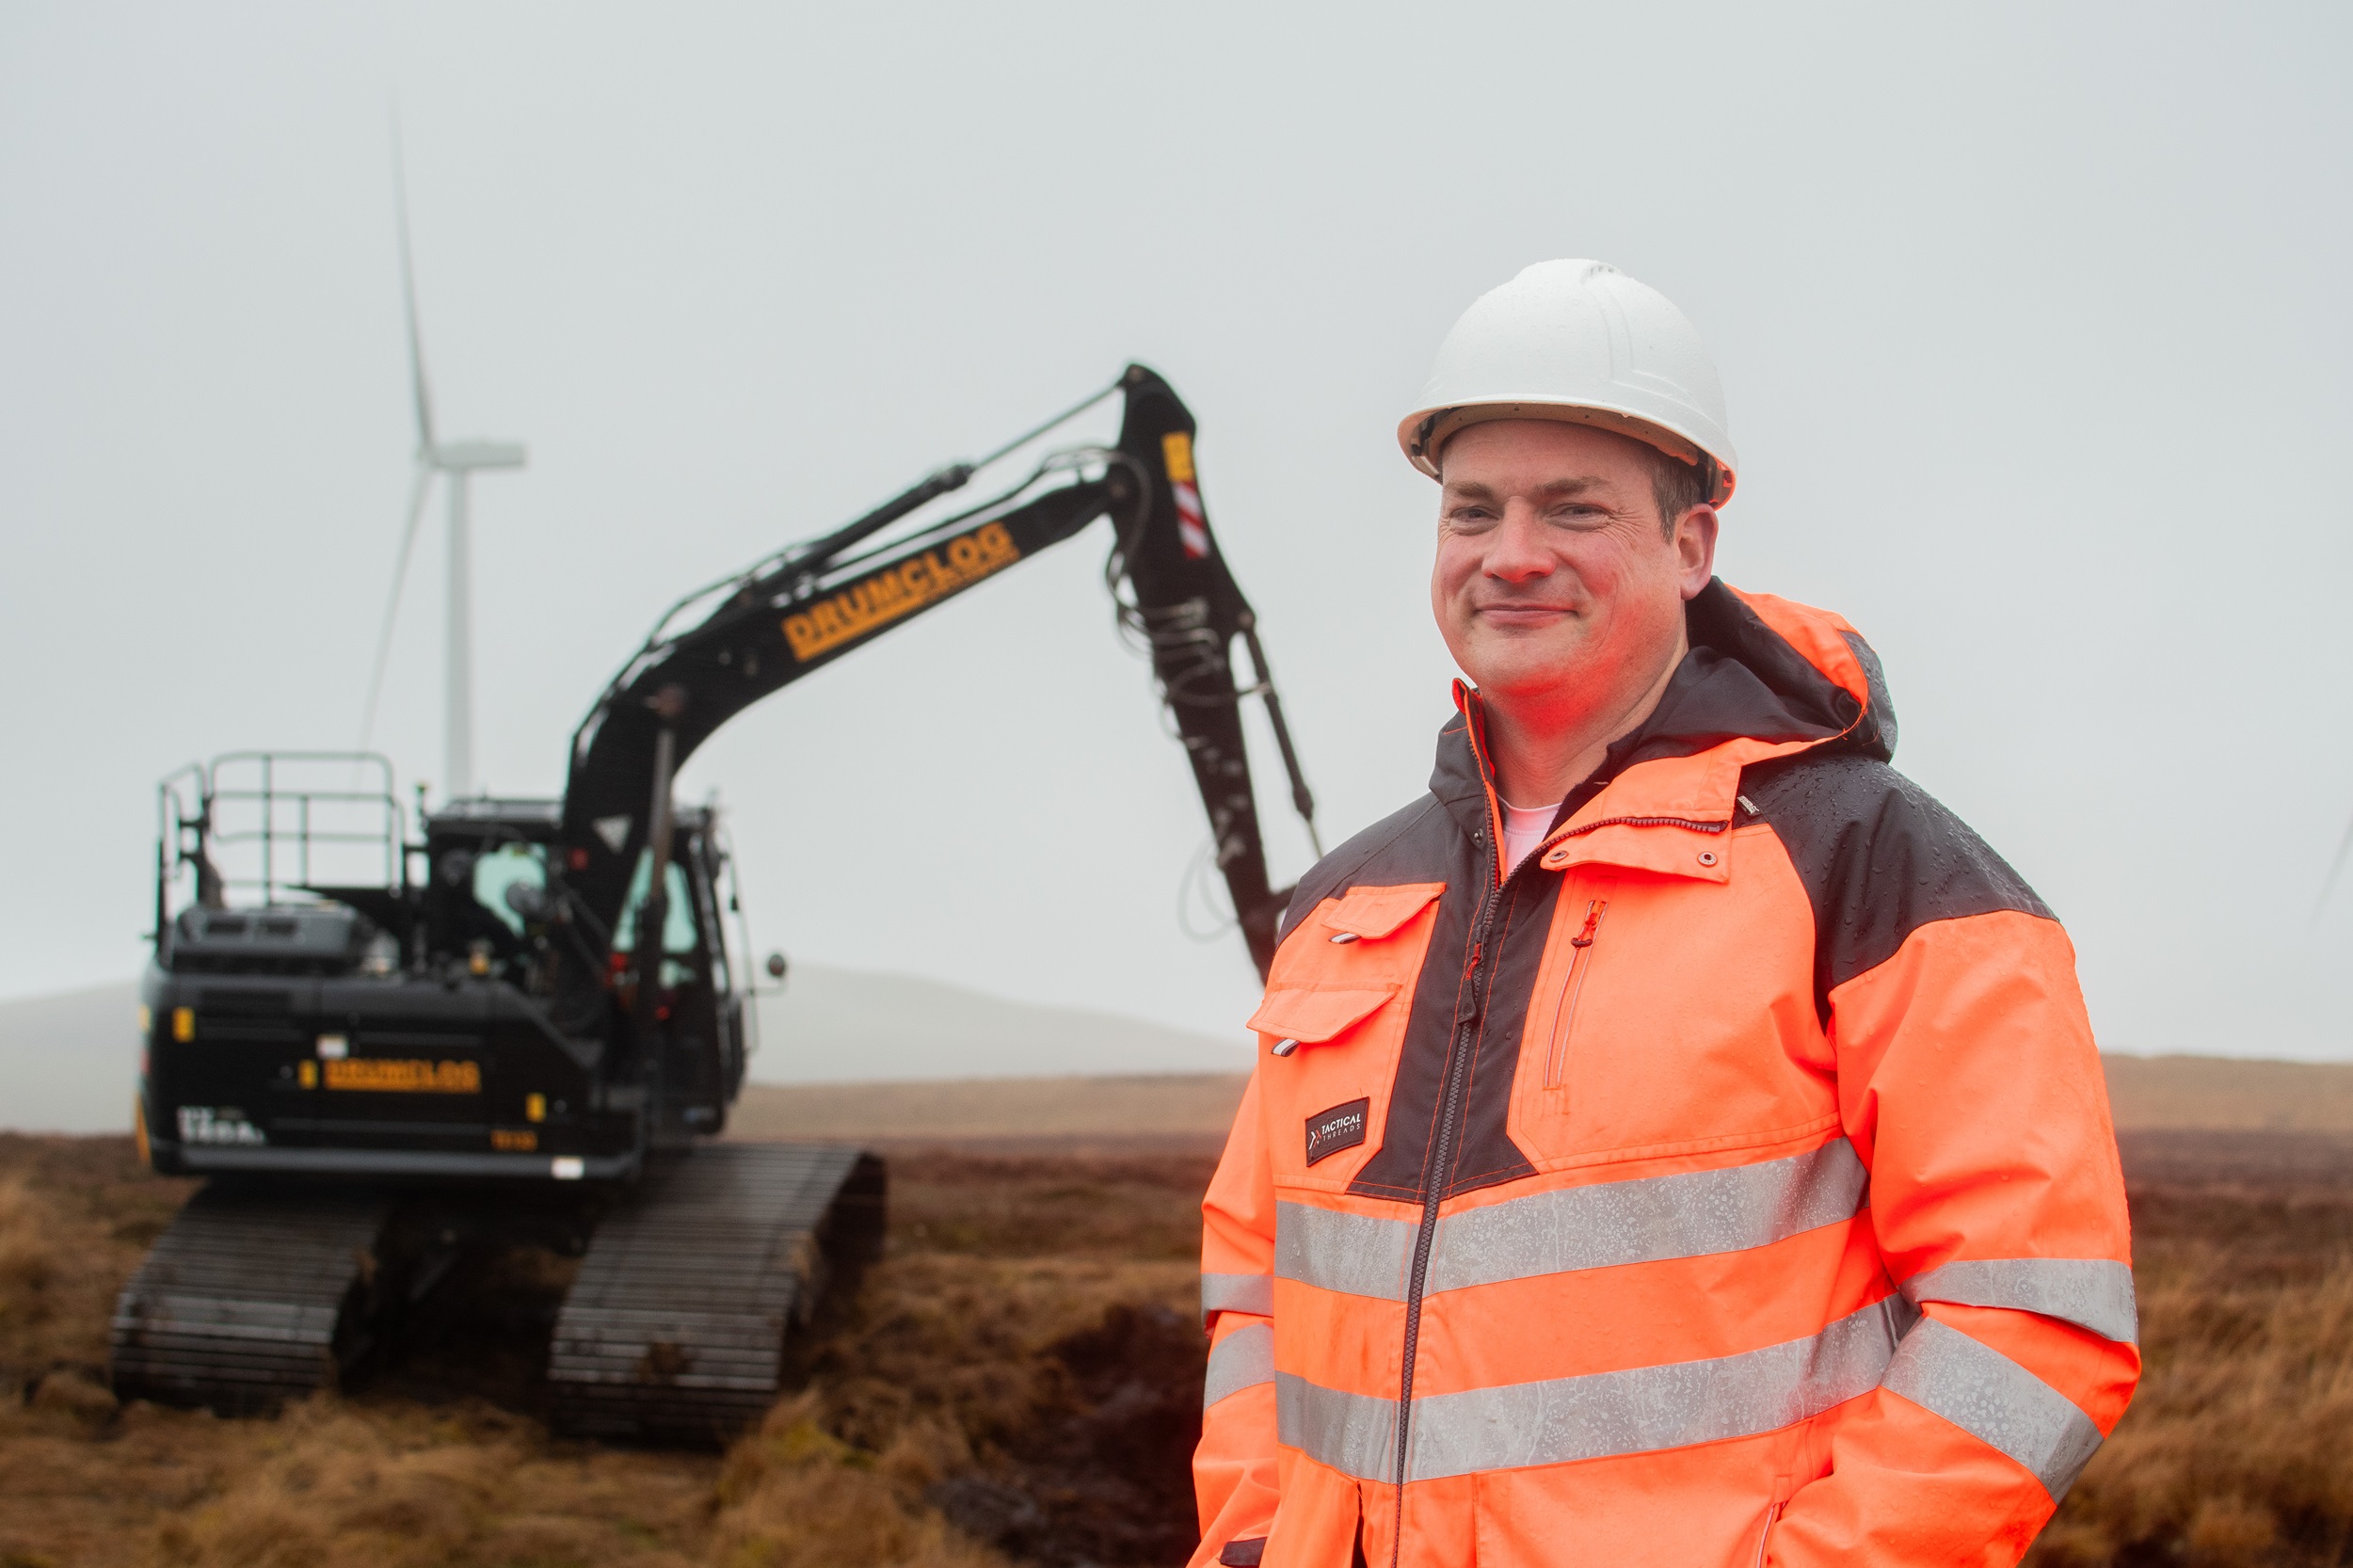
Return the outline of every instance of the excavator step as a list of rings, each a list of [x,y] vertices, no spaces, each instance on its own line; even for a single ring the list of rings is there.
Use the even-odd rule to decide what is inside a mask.
[[[552,1424],[578,1435],[698,1445],[718,1443],[759,1419],[777,1395],[788,1332],[808,1322],[836,1267],[880,1256],[886,1177],[881,1160],[846,1145],[709,1144],[648,1171],[637,1192],[599,1224],[557,1320],[549,1366]]]
[[[215,1183],[197,1192],[161,1237],[118,1299],[112,1321],[112,1379],[118,1397],[208,1406],[229,1413],[266,1410],[334,1383],[368,1346],[379,1240],[392,1204],[385,1195],[361,1192],[260,1192]]]

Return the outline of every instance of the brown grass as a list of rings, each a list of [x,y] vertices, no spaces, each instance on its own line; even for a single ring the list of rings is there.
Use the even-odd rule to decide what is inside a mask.
[[[2133,1405],[2039,1542],[2033,1560],[2044,1566],[2176,1562],[2195,1568],[2295,1568],[2353,1560],[2353,1144],[2287,1140],[2273,1145],[2273,1178],[2233,1160],[2229,1140],[2186,1140],[2189,1149],[2147,1148],[2142,1163],[2169,1179],[2136,1184],[2133,1195],[2145,1373]],[[2185,1180],[2185,1154],[2203,1153],[2216,1180]]]
[[[1043,1152],[1048,1144],[1092,1153],[1143,1149],[1160,1152],[1219,1147],[1244,1089],[1245,1074],[1173,1074],[1106,1078],[1055,1078],[747,1086],[730,1116],[729,1136],[772,1140],[844,1139],[901,1146],[952,1140],[968,1147],[984,1144]],[[2297,1063],[2176,1056],[2148,1058],[2108,1054],[2102,1059],[2117,1127],[2138,1130],[2217,1129],[2353,1133],[2353,1064]]]
[[[188,1188],[141,1176],[124,1140],[0,1138],[0,1568],[338,1567],[672,1568],[1005,1568],[1000,1542],[1039,1564],[1165,1562],[1190,1519],[1180,1485],[1204,1347],[1192,1321],[1193,1206],[1209,1167],[1202,1159],[1109,1161],[912,1157],[896,1164],[894,1241],[853,1303],[833,1306],[795,1370],[802,1388],[724,1456],[649,1452],[552,1441],[529,1413],[529,1392],[490,1381],[509,1408],[473,1399],[420,1400],[404,1392],[435,1382],[396,1368],[347,1398],[317,1398],[269,1419],[236,1420],[115,1401],[104,1386],[105,1321],[113,1294]],[[1074,1446],[1109,1457],[1110,1468],[1092,1490],[1059,1484]],[[503,1260],[487,1273],[536,1278],[544,1265],[528,1256]],[[1137,1419],[1159,1435],[1138,1456]],[[1139,1487],[1119,1465],[1161,1477]]]
[[[2130,1129],[2353,1132],[2353,1064],[2236,1060],[2186,1056],[2135,1057],[2109,1054],[2102,1058],[2116,1125]]]
[[[1100,1078],[1054,1078],[793,1085],[746,1084],[729,1117],[728,1136],[762,1140],[853,1140],[884,1145],[1056,1143],[1099,1154],[1143,1148],[1155,1152],[1216,1152],[1231,1124],[1248,1080],[1243,1074],[1173,1074]]]
[[[511,1568],[987,1568],[1173,1563],[1190,1544],[1186,1473],[1202,1347],[1191,1315],[1196,1199],[1210,1164],[1202,1157],[990,1156],[933,1151],[895,1159],[892,1243],[853,1304],[836,1304],[800,1353],[793,1394],[724,1456],[649,1452],[551,1441],[520,1378],[485,1378],[495,1402],[446,1393],[465,1381],[390,1370],[347,1398],[316,1400],[266,1420],[117,1405],[104,1386],[104,1322],[114,1291],[188,1188],[143,1176],[123,1140],[0,1138],[0,1566]],[[2353,1560],[2353,1141],[2314,1134],[2128,1133],[2147,1372],[2138,1400],[2034,1551],[2040,1568],[2308,1566]],[[498,1259],[484,1276],[552,1291],[547,1257]],[[506,1364],[479,1353],[462,1368]]]
[[[137,1160],[128,1138],[40,1137],[0,1133],[0,1393],[57,1368],[74,1368],[103,1379],[112,1302],[122,1282],[196,1184],[154,1178]]]

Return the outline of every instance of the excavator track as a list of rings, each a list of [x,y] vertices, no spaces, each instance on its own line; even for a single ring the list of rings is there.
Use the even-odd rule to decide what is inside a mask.
[[[808,1322],[835,1271],[879,1256],[884,1226],[885,1172],[877,1158],[837,1144],[709,1144],[648,1171],[638,1189],[599,1224],[557,1320],[549,1365],[552,1421],[558,1430],[580,1435],[695,1445],[718,1443],[759,1419],[778,1394],[787,1334]]]
[[[164,1233],[118,1299],[112,1322],[112,1378],[117,1396],[208,1406],[228,1413],[263,1411],[334,1384],[368,1348],[374,1322],[378,1243],[392,1205],[382,1193],[328,1191],[301,1194],[255,1192],[216,1182],[196,1194]]]

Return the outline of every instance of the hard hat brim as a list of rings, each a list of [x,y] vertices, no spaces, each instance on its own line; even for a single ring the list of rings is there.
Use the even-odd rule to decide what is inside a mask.
[[[1417,469],[1434,479],[1439,477],[1438,456],[1448,440],[1471,424],[1502,420],[1537,419],[1582,424],[1636,440],[1683,462],[1714,470],[1709,504],[1721,505],[1730,499],[1737,482],[1730,453],[1712,453],[1690,435],[1629,410],[1597,404],[1530,395],[1416,409],[1401,421],[1397,433],[1401,449]]]

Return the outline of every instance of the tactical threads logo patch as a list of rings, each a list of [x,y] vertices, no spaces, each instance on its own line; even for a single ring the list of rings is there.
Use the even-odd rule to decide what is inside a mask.
[[[1309,1117],[1305,1124],[1305,1161],[1310,1165],[1337,1152],[1362,1144],[1366,1142],[1369,1102],[1368,1097],[1344,1103]]]

